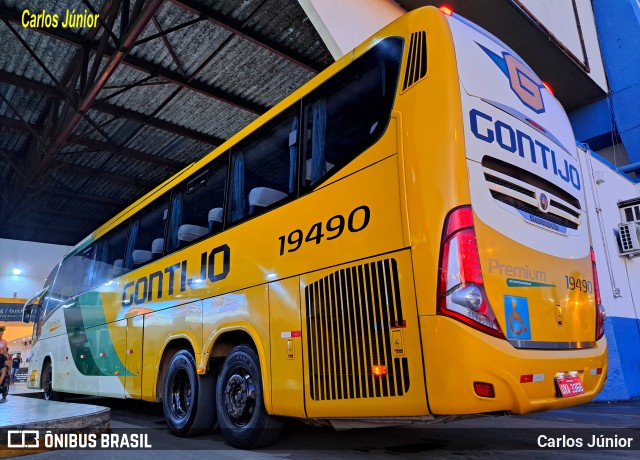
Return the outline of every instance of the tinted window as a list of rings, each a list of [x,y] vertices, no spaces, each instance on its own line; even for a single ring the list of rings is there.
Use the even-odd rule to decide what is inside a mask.
[[[102,284],[126,272],[124,265],[125,252],[127,243],[128,223],[126,223],[109,232],[98,240],[97,244],[96,254],[94,285]]]
[[[50,292],[46,308],[48,313],[59,304],[91,288],[93,283],[94,271],[95,243],[84,248],[72,256],[65,259],[61,264]]]
[[[167,222],[169,201],[168,194],[156,200],[134,216],[131,220],[128,238],[127,249],[124,266],[128,271],[139,267],[153,260],[160,258],[164,253],[164,243],[165,227]]]
[[[297,146],[296,142],[298,126],[297,111],[290,110],[259,129],[236,147],[232,148],[231,163],[231,179],[229,191],[229,207],[226,218],[231,222],[236,222],[248,216],[256,215],[272,207],[282,203],[295,194],[297,178]]]
[[[228,155],[222,155],[214,160],[211,164],[194,174],[186,181],[173,190],[168,250],[173,250],[187,245],[206,236],[220,232],[223,227],[225,188],[229,159]]]
[[[303,99],[305,151],[304,160],[302,164],[302,176],[303,186],[308,187],[316,185],[378,140],[386,128],[389,120],[395,94],[402,54],[402,40],[398,38],[390,38],[384,40]]]

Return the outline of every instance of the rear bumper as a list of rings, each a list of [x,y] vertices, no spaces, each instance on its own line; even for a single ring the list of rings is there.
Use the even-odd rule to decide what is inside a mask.
[[[594,348],[578,350],[532,350],[516,349],[505,340],[498,339],[475,330],[453,319],[436,315],[419,317],[424,353],[428,400],[431,413],[435,415],[451,415],[503,411],[519,414],[565,407],[584,403],[593,399],[605,384],[607,370],[607,344],[603,337]],[[554,377],[557,372],[578,371],[585,391],[585,395],[563,398],[557,396]],[[486,398],[475,395],[473,382],[487,382],[494,386],[496,398]],[[537,382],[521,383],[521,376],[535,374]],[[602,369],[601,375],[595,372],[598,368]]]

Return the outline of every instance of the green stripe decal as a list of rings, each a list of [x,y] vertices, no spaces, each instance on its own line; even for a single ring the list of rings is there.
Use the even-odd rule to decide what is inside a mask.
[[[555,287],[555,284],[549,284],[519,279],[511,278],[507,278],[507,285],[510,287]]]
[[[129,376],[134,374],[128,371],[116,352],[106,319],[100,293],[95,291],[91,291],[78,296],[72,303],[63,307],[65,319],[67,326],[69,343],[75,365],[81,374],[89,376]]]

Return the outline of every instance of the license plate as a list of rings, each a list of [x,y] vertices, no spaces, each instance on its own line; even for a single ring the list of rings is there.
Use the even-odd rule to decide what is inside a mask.
[[[556,377],[555,382],[560,396],[564,398],[569,397],[580,395],[585,393],[584,389],[579,376],[571,376],[567,377]]]

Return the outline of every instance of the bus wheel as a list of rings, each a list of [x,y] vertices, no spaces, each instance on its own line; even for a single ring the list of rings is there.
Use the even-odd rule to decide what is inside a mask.
[[[43,372],[43,379],[42,386],[45,400],[54,401],[62,401],[64,398],[64,394],[60,392],[53,390],[53,367],[51,361],[47,361],[44,367]]]
[[[263,391],[259,361],[255,351],[245,344],[235,347],[227,357],[218,378],[216,396],[219,425],[226,441],[234,447],[245,449],[252,449],[268,445],[274,442],[281,432],[283,423],[280,419],[269,415],[264,408]]]
[[[214,406],[215,396],[215,376],[212,371],[206,375],[198,375],[196,371],[196,365],[194,357],[185,349],[175,354],[170,362],[164,385],[163,406],[165,420],[171,432],[178,436],[184,437],[197,435],[211,431],[217,427],[217,414]]]

